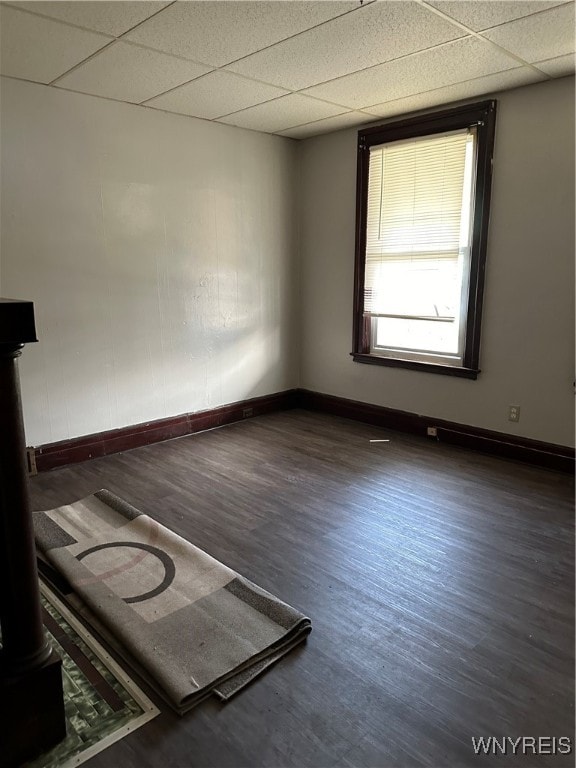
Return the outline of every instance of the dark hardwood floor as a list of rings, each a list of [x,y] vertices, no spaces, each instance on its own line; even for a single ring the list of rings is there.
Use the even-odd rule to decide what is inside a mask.
[[[168,711],[88,762],[90,768],[197,768],[356,767],[514,765],[573,766],[574,754],[475,756],[471,737],[569,736],[574,744],[574,562],[573,481],[569,476],[342,419],[303,411],[290,411],[256,418],[215,430],[41,474],[30,481],[34,510],[66,504],[105,486],[217,558],[310,616],[314,627],[309,640],[227,704],[207,702],[181,719]],[[370,443],[369,439],[390,438],[390,442]]]

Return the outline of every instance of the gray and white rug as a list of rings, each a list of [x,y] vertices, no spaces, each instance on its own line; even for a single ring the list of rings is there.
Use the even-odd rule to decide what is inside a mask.
[[[102,490],[75,503],[34,515],[37,546],[47,561],[64,576],[84,605],[79,608],[98,631],[165,699],[181,715],[213,693],[225,701],[304,639],[311,630],[311,622],[306,616],[259,587],[108,491]]]

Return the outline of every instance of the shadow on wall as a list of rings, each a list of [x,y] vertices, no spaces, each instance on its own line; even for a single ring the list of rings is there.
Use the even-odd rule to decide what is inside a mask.
[[[128,292],[114,288],[115,297],[102,293],[99,305],[89,298],[87,287],[73,295],[67,294],[65,282],[56,296],[71,295],[70,301],[36,303],[40,343],[27,348],[21,362],[28,444],[42,444],[179,414],[203,410],[286,388],[287,331],[281,327],[280,306],[263,306],[248,275],[203,273],[187,289],[183,284],[161,296],[160,289],[136,273]],[[39,428],[33,403],[40,409],[43,428]]]

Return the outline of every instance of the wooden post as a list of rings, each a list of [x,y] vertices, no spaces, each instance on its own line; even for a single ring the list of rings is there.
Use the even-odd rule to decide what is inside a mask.
[[[27,466],[18,369],[18,359],[25,343],[36,341],[33,303],[0,299],[0,624],[2,632],[2,647],[0,651],[0,727],[3,732],[0,759],[0,766],[16,766],[35,757],[62,739],[66,735],[61,674],[61,661],[47,642],[41,618],[40,598],[32,518],[29,499]]]

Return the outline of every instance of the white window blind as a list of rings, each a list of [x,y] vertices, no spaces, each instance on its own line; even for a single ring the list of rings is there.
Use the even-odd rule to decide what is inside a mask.
[[[453,321],[458,317],[462,284],[462,258],[468,248],[475,131],[467,129],[461,131],[370,147],[367,211],[364,307],[365,315],[413,319],[431,319]]]

